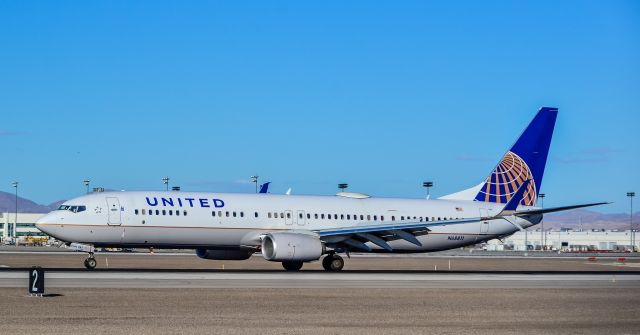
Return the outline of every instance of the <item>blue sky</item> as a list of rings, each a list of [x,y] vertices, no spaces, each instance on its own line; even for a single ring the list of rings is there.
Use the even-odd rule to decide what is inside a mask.
[[[310,2],[218,1],[170,2],[0,1],[0,140],[2,151],[0,190],[12,192],[11,181],[20,181],[20,195],[44,204],[82,194],[82,180],[89,177],[93,185],[113,189],[163,189],[161,178],[167,175],[185,190],[252,192],[249,176],[257,174],[273,182],[272,191],[278,193],[292,187],[295,194],[334,194],[337,182],[349,182],[350,189],[378,196],[423,197],[422,180],[434,180],[433,195],[443,195],[477,184],[486,177],[541,105],[556,106],[560,111],[541,192],[546,192],[545,206],[604,200],[616,203],[599,209],[605,212],[628,211],[627,190],[640,190],[640,5],[633,1],[438,1],[336,1]]]

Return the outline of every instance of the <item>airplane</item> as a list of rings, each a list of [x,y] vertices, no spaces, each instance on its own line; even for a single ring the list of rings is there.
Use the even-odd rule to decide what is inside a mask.
[[[340,192],[333,196],[217,193],[170,191],[96,192],[69,200],[37,221],[36,227],[45,233],[65,242],[86,244],[94,247],[195,249],[197,257],[213,260],[244,260],[259,252],[268,261],[281,262],[285,270],[299,271],[305,263],[321,260],[326,271],[342,271],[345,261],[340,255],[353,252],[374,253],[422,253],[458,248],[504,237],[538,224],[546,213],[604,204],[604,202],[541,209],[536,206],[558,110],[552,107],[542,107],[525,130],[484,181],[474,187],[436,199],[379,198],[360,193]],[[98,266],[92,251],[83,263],[88,270]]]
[[[267,182],[263,184],[262,184],[258,193],[265,194],[269,193],[268,192],[269,184],[270,186],[271,182]]]

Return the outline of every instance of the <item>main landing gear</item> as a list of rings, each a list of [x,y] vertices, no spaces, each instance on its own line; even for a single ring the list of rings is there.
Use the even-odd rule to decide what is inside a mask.
[[[84,264],[84,265],[87,269],[92,270],[96,268],[97,264],[97,262],[94,256],[94,252],[90,252],[88,258],[85,259]]]
[[[327,271],[337,272],[342,270],[344,266],[344,261],[342,257],[334,253],[329,253],[322,261],[323,268]]]

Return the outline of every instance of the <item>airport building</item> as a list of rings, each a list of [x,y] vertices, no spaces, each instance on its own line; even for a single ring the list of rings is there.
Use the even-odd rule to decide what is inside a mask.
[[[35,222],[46,214],[38,213],[17,213],[17,224],[16,221],[16,213],[4,212],[0,212],[0,242],[4,244],[12,244],[18,241],[26,241],[32,239],[40,239],[47,236],[35,227]]]
[[[605,230],[601,229],[579,230],[566,229],[554,230],[546,230],[542,233],[540,229],[530,229],[532,230],[520,231],[501,240],[496,239],[489,241],[486,246],[486,250],[516,250],[520,251],[531,250],[583,251],[591,251],[595,250],[610,251],[631,251],[632,239],[633,239],[634,250],[640,250],[640,245],[637,240],[638,232],[629,230]]]

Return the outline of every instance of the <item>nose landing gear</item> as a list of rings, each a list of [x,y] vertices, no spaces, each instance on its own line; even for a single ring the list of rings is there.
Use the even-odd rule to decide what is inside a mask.
[[[92,270],[96,268],[97,264],[97,262],[94,256],[94,252],[90,252],[88,258],[87,257],[84,261],[84,265],[87,269]]]

